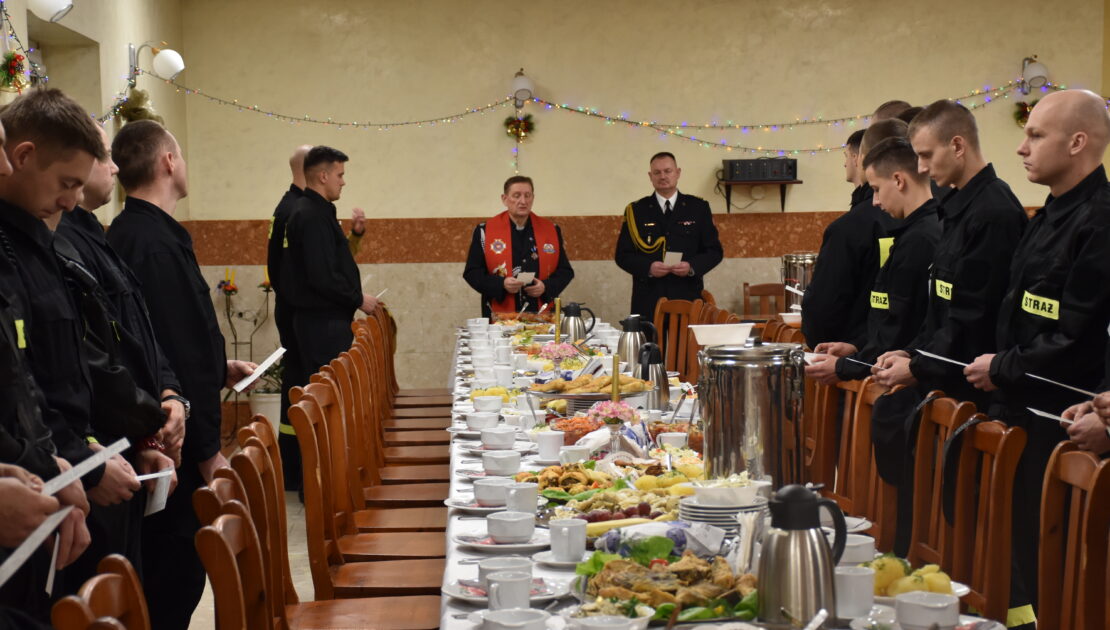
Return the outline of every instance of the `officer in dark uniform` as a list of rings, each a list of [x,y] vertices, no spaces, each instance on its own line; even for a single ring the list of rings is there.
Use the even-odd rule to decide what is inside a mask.
[[[1015,566],[1035,606],[1039,512],[1043,477],[1052,449],[1068,436],[1059,425],[1033,416],[1026,407],[1058,412],[1087,399],[1082,394],[1028,377],[1032,374],[1085,390],[1093,390],[1104,378],[1107,338],[1106,325],[1110,318],[1110,193],[1101,157],[1110,141],[1110,120],[1101,97],[1079,89],[1050,93],[1035,106],[1025,127],[1026,138],[1019,149],[1029,180],[1049,187],[1050,194],[1044,207],[1035,214],[1011,258],[1009,287],[1000,307],[996,339],[998,352],[979,356],[964,370],[969,382],[981,390],[998,392],[989,415],[1026,430],[1028,438],[1015,480]],[[1031,624],[1035,616],[1027,610],[1018,621]]]
[[[880,142],[869,151],[863,161],[865,176],[874,193],[874,203],[901,222],[888,232],[894,240],[887,259],[880,270],[869,295],[870,307],[867,330],[867,341],[861,349],[845,342],[819,344],[814,352],[830,354],[827,359],[817,361],[806,368],[806,376],[828,384],[841,380],[865,379],[875,358],[887,350],[902,347],[916,335],[924,315],[927,298],[925,290],[928,271],[941,232],[927,174],[918,172],[916,155],[907,139],[893,136]]]
[[[887,386],[918,383],[923,391],[941,390],[956,399],[972,401],[985,410],[990,397],[968,385],[960,367],[915,353],[916,348],[967,363],[979,355],[994,349],[994,336],[999,306],[1009,281],[1008,268],[997,261],[1006,260],[1015,249],[1028,220],[1022,205],[981,154],[975,117],[961,105],[943,99],[928,106],[910,125],[910,138],[918,157],[919,167],[928,172],[935,183],[948,192],[939,205],[942,233],[929,276],[928,307],[924,325],[908,351],[898,350],[883,355],[876,364],[876,381]]]
[[[113,222],[107,238],[112,247],[137,276],[155,333],[188,401],[187,424],[177,490],[170,496],[165,510],[146,518],[143,527],[143,549],[159,551],[144,553],[144,588],[154,629],[185,629],[203,592],[206,576],[192,540],[200,526],[191,504],[193,491],[210,481],[216,469],[228,465],[221,448],[220,390],[250,374],[256,366],[246,361],[226,361],[224,340],[216,319],[211,290],[201,274],[188,232],[172,217],[178,201],[187,194],[186,166],[175,138],[157,122],[143,119],[123,126],[112,144],[112,155],[119,168],[118,178],[127,194],[123,211]]]
[[[845,151],[846,162],[845,167],[849,180],[860,183],[852,193],[850,210],[835,220],[826,228],[811,280],[802,299],[802,330],[808,345],[814,348],[823,343],[845,342],[861,349],[866,342],[868,314],[870,310],[870,292],[880,267],[885,261],[892,242],[887,232],[899,222],[873,203],[873,192],[863,175],[862,160],[869,149],[888,137],[905,137],[907,126],[898,119],[889,118],[875,123],[866,130],[858,132],[857,151],[851,152],[852,137]],[[853,155],[857,161],[851,164]]]
[[[704,286],[704,277],[723,260],[723,250],[709,204],[701,198],[680,193],[677,187],[681,172],[674,155],[668,152],[654,154],[649,162],[649,177],[656,192],[627,205],[621,230],[616,246],[615,259],[618,266],[633,277],[631,312],[651,320],[654,316],[656,304],[660,298],[691,300],[699,299]],[[681,253],[681,262],[671,265],[663,263],[666,252]]]
[[[353,340],[351,324],[355,310],[370,314],[378,304],[374,296],[363,293],[358,269],[346,238],[338,222],[334,202],[339,199],[344,182],[346,154],[328,146],[315,146],[307,154],[304,161],[306,186],[286,225],[287,250],[283,254],[282,283],[287,286],[289,300],[294,308],[294,332],[305,378],[349,348]]]

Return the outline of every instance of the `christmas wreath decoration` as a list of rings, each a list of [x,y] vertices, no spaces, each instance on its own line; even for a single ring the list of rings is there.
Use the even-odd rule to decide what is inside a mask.
[[[1015,103],[1014,119],[1016,123],[1019,127],[1024,128],[1028,121],[1030,112],[1040,99],[1036,99],[1031,102],[1026,102],[1022,101]]]
[[[4,68],[3,76],[0,76],[0,87],[7,88],[13,88],[21,92],[24,72],[25,68],[24,63],[25,57],[17,52],[9,51],[3,56]]]
[[[514,115],[506,118],[504,122],[504,126],[508,135],[515,138],[518,143],[523,142],[528,135],[534,132],[535,126],[532,114],[525,114],[519,117]]]

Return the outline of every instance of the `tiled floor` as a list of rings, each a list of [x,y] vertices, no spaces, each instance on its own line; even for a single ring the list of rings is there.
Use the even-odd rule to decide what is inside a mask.
[[[314,594],[307,553],[304,514],[304,507],[299,500],[296,493],[286,492],[286,502],[288,533],[288,550],[293,581],[301,602],[314,600]],[[190,630],[215,630],[214,603],[210,583],[206,588],[203,596],[191,619]]]

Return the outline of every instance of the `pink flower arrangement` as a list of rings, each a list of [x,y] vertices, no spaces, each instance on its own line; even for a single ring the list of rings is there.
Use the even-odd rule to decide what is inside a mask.
[[[634,424],[637,420],[637,415],[635,409],[625,402],[601,401],[592,406],[587,414],[587,418],[591,420],[600,420],[607,424],[622,424],[626,422]]]
[[[572,345],[568,343],[561,343],[549,342],[542,347],[539,354],[542,358],[553,361],[560,361],[579,355],[578,350]]]

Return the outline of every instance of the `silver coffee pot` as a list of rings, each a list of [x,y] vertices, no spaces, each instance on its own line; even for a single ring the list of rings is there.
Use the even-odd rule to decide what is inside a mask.
[[[788,624],[799,628],[823,609],[828,610],[830,619],[837,619],[834,585],[834,570],[843,552],[846,540],[846,525],[843,513],[834,501],[822,498],[815,492],[801,485],[788,485],[780,489],[769,502],[771,526],[763,535],[759,564],[759,620],[773,624]],[[833,517],[835,537],[831,552],[827,540],[821,529],[819,512],[822,507],[827,508]]]
[[[647,342],[656,340],[657,335],[654,325],[650,322],[641,320],[641,315],[633,314],[619,322],[622,326],[622,332],[619,338],[616,351],[628,364],[627,369],[634,375],[639,374],[638,363],[642,346]],[[645,335],[644,328],[650,332],[650,336]]]
[[[656,388],[647,395],[646,408],[652,410],[666,410],[669,405],[669,381],[659,346],[655,343],[647,342],[641,346],[638,362],[638,377],[651,382]],[[632,375],[637,375],[635,370]]]
[[[562,314],[560,330],[566,341],[573,343],[580,340],[584,340],[592,330],[596,321],[593,311],[578,303],[570,302],[562,306]],[[582,311],[589,313],[590,319],[588,325],[582,320]]]

